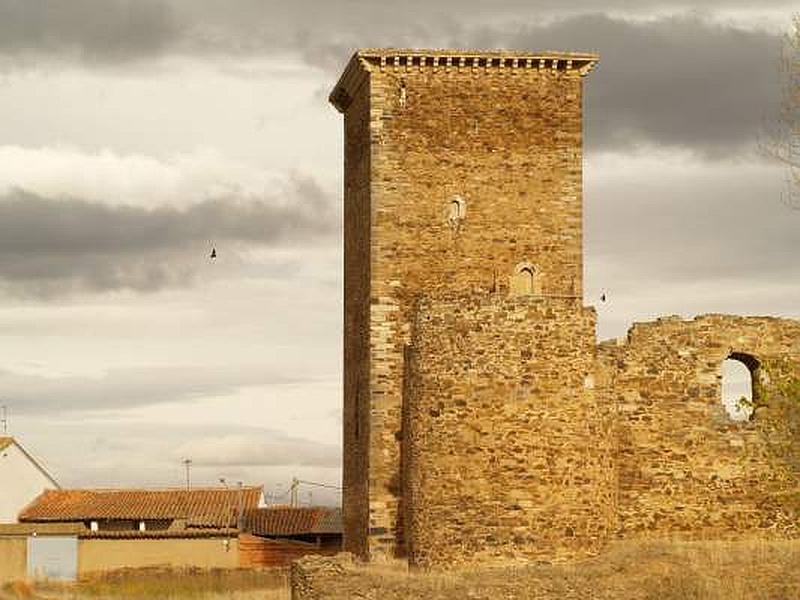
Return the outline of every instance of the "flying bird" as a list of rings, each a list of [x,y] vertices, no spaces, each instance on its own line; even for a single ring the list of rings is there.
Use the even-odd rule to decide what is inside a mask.
[[[606,302],[606,294],[607,293],[603,292],[600,298],[601,300],[601,302]]]
[[[217,257],[217,253],[215,247],[212,247],[212,250],[210,256],[211,259],[216,259]]]

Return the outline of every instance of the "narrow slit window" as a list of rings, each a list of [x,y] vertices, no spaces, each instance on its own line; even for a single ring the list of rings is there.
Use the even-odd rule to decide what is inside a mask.
[[[457,229],[466,216],[466,201],[461,196],[455,195],[449,203],[447,210],[447,218],[452,228]]]

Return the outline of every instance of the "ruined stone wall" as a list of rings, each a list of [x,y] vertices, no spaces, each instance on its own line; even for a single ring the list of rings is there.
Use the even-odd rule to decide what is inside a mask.
[[[551,560],[581,556],[596,552],[615,528],[615,479],[609,414],[594,400],[595,313],[574,300],[474,295],[421,303],[413,331],[407,418],[408,453],[409,549],[411,564],[424,567],[497,562],[531,558]]]
[[[357,338],[346,342],[345,406],[356,406],[353,369],[370,378],[359,404],[371,422],[360,430],[368,438],[368,462],[348,456],[363,451],[364,440],[355,438],[353,428],[345,429],[345,455],[353,470],[368,463],[369,542],[350,542],[356,534],[367,531],[367,523],[347,528],[346,548],[360,554],[368,545],[371,554],[403,554],[401,457],[404,348],[409,341],[412,306],[420,292],[506,291],[519,264],[530,264],[536,272],[536,292],[543,295],[580,297],[582,285],[581,113],[582,73],[551,60],[547,69],[519,66],[510,58],[477,61],[470,66],[421,64],[419,58],[407,66],[382,68],[364,61],[359,65],[370,73],[357,87],[346,115],[369,101],[369,143],[362,129],[357,133],[364,146],[357,149],[347,144],[346,153],[370,152],[369,220],[364,205],[346,216],[346,236],[357,235],[369,241],[369,257],[348,245],[345,250],[346,281],[369,277],[369,321],[357,299],[346,305],[346,336]],[[366,330],[369,336],[369,367],[351,364]],[[361,195],[361,176],[346,174],[347,186],[357,178],[356,190],[346,186],[345,206]],[[345,487],[354,486],[362,503],[361,483],[346,475]],[[358,511],[346,507],[348,521]]]
[[[796,444],[800,430],[800,322],[773,318],[752,318],[710,315],[687,321],[670,317],[650,323],[636,324],[619,344],[607,343],[600,345],[598,382],[601,394],[618,412],[617,423],[619,487],[619,537],[660,537],[668,534],[691,538],[720,539],[753,535],[787,537],[797,537],[800,454]],[[721,363],[732,354],[754,359],[756,401],[761,404],[750,421],[735,422],[726,414],[721,399]]]

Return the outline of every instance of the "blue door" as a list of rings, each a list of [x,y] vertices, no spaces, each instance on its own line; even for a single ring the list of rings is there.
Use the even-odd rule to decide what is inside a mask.
[[[68,581],[73,581],[77,580],[78,554],[78,538],[74,536],[29,536],[28,541],[28,553],[27,568],[29,577],[35,579],[46,579]]]

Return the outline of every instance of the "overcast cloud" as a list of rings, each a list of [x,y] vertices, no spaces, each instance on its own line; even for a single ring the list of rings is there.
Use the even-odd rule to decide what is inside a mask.
[[[77,198],[93,203],[154,208],[169,206],[183,208],[203,200],[234,196],[254,198],[263,197],[273,204],[297,201],[318,206],[324,210],[336,208],[338,203],[332,196],[327,199],[328,207],[322,199],[323,193],[311,176],[266,169],[229,158],[218,150],[208,149],[157,157],[142,153],[121,154],[107,148],[96,152],[87,152],[74,147],[60,145],[39,147],[27,147],[19,145],[0,145],[0,195],[6,195],[16,190],[47,198]]]
[[[31,58],[42,56],[65,58],[97,63],[123,62],[144,57],[161,55],[180,38],[182,29],[169,5],[159,0],[71,0],[67,3],[56,0],[0,0],[0,51],[10,57]]]
[[[300,382],[299,378],[293,379],[273,368],[261,365],[241,365],[145,367],[113,369],[98,377],[80,376],[45,376],[0,370],[0,388],[14,391],[14,399],[19,408],[15,411],[22,415],[57,411],[61,413],[99,411],[112,413],[135,407],[184,402],[210,397],[229,395],[244,387],[268,384],[281,385]],[[313,377],[304,377],[304,381],[310,383]]]
[[[72,419],[68,414],[47,423],[48,436],[31,435],[20,441],[55,476],[60,484],[67,487],[83,486],[104,487],[131,486],[182,486],[185,482],[184,458],[192,457],[191,480],[194,486],[219,486],[221,477],[232,487],[240,480],[249,485],[264,485],[267,496],[281,502],[288,502],[287,490],[292,476],[334,484],[338,483],[338,444],[319,442],[308,437],[289,435],[273,427],[237,426],[220,421],[215,424],[160,423],[156,428],[150,423],[129,420],[88,418]],[[314,489],[315,502],[332,503],[340,501],[339,495],[333,490]],[[35,422],[21,416],[17,422],[27,424]],[[301,500],[306,503],[309,497],[304,489]],[[69,439],[69,444],[57,441]]]
[[[174,55],[240,58],[286,55],[326,70],[329,87],[355,47],[412,46],[547,49],[600,52],[601,68],[587,87],[587,137],[589,150],[630,149],[642,144],[689,148],[715,157],[737,153],[751,143],[777,110],[780,31],[746,27],[712,18],[713,13],[686,13],[684,4],[647,3],[655,16],[646,20],[598,12],[580,13],[580,9],[594,10],[589,3],[575,3],[567,15],[555,3],[541,2],[539,12],[512,2],[485,19],[481,10],[458,3],[448,12],[444,3],[425,11],[404,9],[398,16],[380,5],[359,5],[357,10],[343,11],[338,3],[313,4],[314,20],[300,17],[313,9],[304,2],[278,5],[266,11],[262,2],[239,1],[237,10],[213,2],[200,9],[195,3],[116,0],[98,5],[97,0],[81,0],[68,6],[56,0],[0,0],[0,53],[23,58],[32,52],[55,58],[111,64]],[[740,8],[747,3],[719,2],[718,7]],[[631,3],[619,2],[619,9],[631,9]],[[662,14],[668,5],[675,14]]]
[[[783,176],[780,167],[759,161],[756,156],[735,161],[700,162],[688,154],[678,155],[661,152],[648,155],[609,154],[589,159],[585,172],[586,194],[585,230],[586,302],[597,307],[600,314],[599,333],[603,338],[623,335],[632,320],[651,319],[664,314],[680,314],[687,317],[702,313],[768,314],[800,317],[800,263],[795,259],[800,243],[800,211],[790,211],[779,202]],[[609,300],[605,304],[598,300],[604,292]]]
[[[336,445],[316,443],[306,439],[300,439],[282,435],[266,435],[262,432],[249,432],[245,434],[236,434],[213,437],[199,437],[179,446],[176,451],[176,456],[191,456],[198,464],[209,467],[238,467],[296,465],[301,466],[316,466],[336,468],[341,464],[340,450]]]
[[[397,46],[417,44],[442,45],[449,34],[487,23],[504,23],[507,30],[526,23],[536,24],[572,15],[598,11],[640,18],[699,9],[696,3],[682,0],[612,0],[599,6],[594,0],[580,0],[568,3],[551,0],[509,0],[490,4],[476,0],[447,0],[434,3],[414,0],[398,5],[350,0],[322,3],[312,0],[289,2],[254,0],[75,0],[65,3],[58,0],[0,0],[0,51],[10,56],[50,55],[101,63],[136,60],[171,53],[226,54],[239,55],[252,53],[296,51],[310,46],[329,47],[334,43],[347,42],[353,46],[366,45]],[[752,3],[738,0],[718,0],[703,3],[702,10],[711,15],[752,8]],[[792,2],[774,0],[758,5],[762,15],[769,11],[788,12],[795,8]]]
[[[650,21],[633,21],[598,13],[556,19],[545,24],[521,21],[512,25],[478,26],[443,32],[441,39],[447,47],[505,48],[518,49],[553,49],[600,53],[601,61],[597,71],[588,78],[586,88],[586,138],[588,151],[633,150],[642,145],[687,148],[712,157],[729,156],[750,148],[765,125],[777,113],[779,94],[779,66],[781,35],[775,32],[720,23],[696,14],[660,17]],[[367,33],[335,46],[311,44],[302,50],[306,59],[333,72],[341,67],[352,47],[381,45],[380,34]]]
[[[565,48],[601,52],[601,66],[587,79],[586,92],[588,150],[633,150],[639,144],[690,148],[715,156],[736,154],[751,148],[764,124],[778,110],[780,37],[762,30],[748,30],[713,23],[695,16],[666,17],[651,22],[635,23],[596,14],[576,17],[547,26],[526,28],[512,36],[496,31],[486,31],[483,46],[492,47],[502,43],[517,48]]]
[[[254,245],[296,245],[302,242],[315,244],[338,233],[338,212],[314,181],[307,179],[295,179],[291,196],[282,198],[223,198],[203,200],[181,208],[166,206],[147,208],[137,206],[113,205],[71,198],[46,198],[20,190],[13,190],[0,197],[0,252],[5,258],[0,264],[0,278],[18,292],[49,296],[84,289],[103,291],[129,288],[141,291],[154,291],[168,286],[189,284],[198,268],[208,263],[211,249],[217,245],[229,252],[239,243]]]

